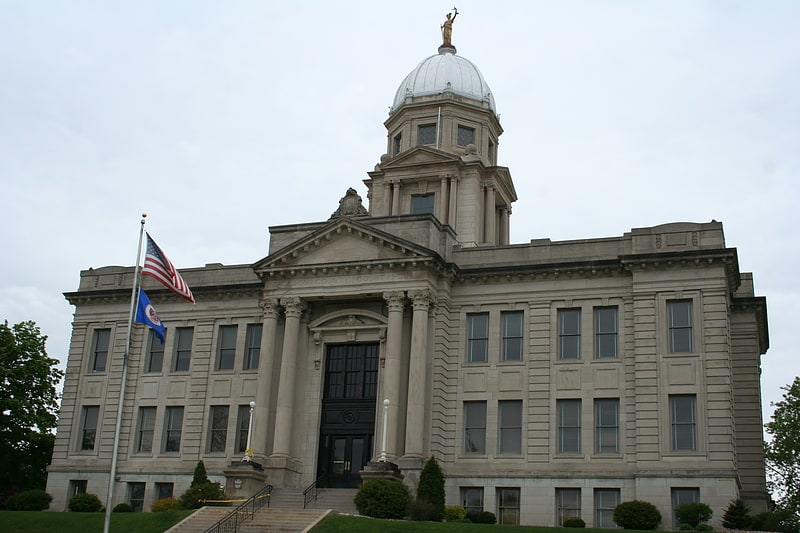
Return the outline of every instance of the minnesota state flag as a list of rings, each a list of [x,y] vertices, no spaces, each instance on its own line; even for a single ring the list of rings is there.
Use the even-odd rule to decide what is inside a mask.
[[[138,304],[135,321],[146,325],[153,329],[155,335],[160,340],[162,344],[165,342],[165,338],[166,328],[160,320],[156,312],[144,290],[140,289]]]

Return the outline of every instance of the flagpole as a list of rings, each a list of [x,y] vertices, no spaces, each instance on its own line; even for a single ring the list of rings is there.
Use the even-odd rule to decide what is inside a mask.
[[[125,394],[129,356],[135,312],[138,304],[141,254],[146,214],[142,214],[142,218],[140,222],[140,230],[135,267],[127,333],[127,337],[124,350],[118,407],[116,420],[114,440],[110,473],[108,488],[103,532],[108,533],[109,531],[112,508],[112,500],[117,468],[121,427]]]

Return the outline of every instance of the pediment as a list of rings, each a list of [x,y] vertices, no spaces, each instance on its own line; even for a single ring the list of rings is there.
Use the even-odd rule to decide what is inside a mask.
[[[424,146],[419,146],[403,152],[398,155],[387,162],[381,165],[381,169],[386,170],[424,164],[451,163],[457,163],[462,160],[459,156]]]
[[[436,254],[432,251],[409,241],[376,229],[348,218],[334,220],[334,221],[254,264],[253,268],[257,274],[272,273],[291,270],[337,271],[341,269],[351,269],[392,267],[401,264],[416,264],[434,262]]]

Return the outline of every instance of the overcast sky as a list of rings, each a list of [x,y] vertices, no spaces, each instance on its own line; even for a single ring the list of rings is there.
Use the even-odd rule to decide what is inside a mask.
[[[179,269],[213,263],[253,263],[267,254],[268,226],[326,220],[348,187],[355,187],[366,201],[365,177],[386,150],[385,120],[399,82],[424,58],[437,52],[441,23],[452,2],[212,1],[180,0],[84,1],[0,0],[0,206],[6,218],[0,266],[0,321],[35,320],[47,336],[50,356],[66,361],[73,310],[61,293],[76,290],[83,268],[135,263],[140,213],[148,213],[148,229]],[[498,150],[498,163],[509,167],[519,196],[511,218],[512,243],[547,237],[556,240],[619,236],[630,229],[677,221],[723,221],[727,245],[738,249],[741,270],[754,272],[757,295],[767,296],[771,348],[761,361],[765,420],[784,386],[800,373],[800,356],[794,348],[800,308],[796,278],[800,254],[797,237],[800,164],[800,1],[606,0],[476,1],[460,1],[452,39],[460,54],[476,63],[494,93],[504,131]]]

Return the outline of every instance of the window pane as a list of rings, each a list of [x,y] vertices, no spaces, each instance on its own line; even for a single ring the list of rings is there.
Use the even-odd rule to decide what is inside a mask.
[[[431,193],[432,194],[416,195],[412,195],[411,200],[411,214],[434,214],[435,199],[435,195]]]
[[[468,127],[459,125],[457,132],[457,144],[460,146],[465,146],[475,143],[475,129]]]
[[[222,370],[232,370],[234,366],[236,344],[237,332],[238,329],[236,325],[229,325],[227,326],[221,326],[219,331],[218,352],[218,358],[217,369]]]
[[[83,425],[80,449],[83,450],[90,451],[95,449],[99,412],[99,406],[87,406],[83,408]]]
[[[581,508],[580,504],[581,490],[571,488],[569,489],[556,489],[556,503],[557,507],[556,526],[562,526],[566,518],[581,516]]]
[[[605,308],[595,308],[595,358],[617,358],[618,313],[617,307],[607,307]]]
[[[617,526],[613,519],[614,510],[620,502],[620,489],[595,489],[595,528],[616,528]]]
[[[467,351],[467,362],[486,362],[488,357],[488,321],[489,317],[488,313],[481,313],[467,315],[468,330]]]
[[[208,452],[224,452],[226,447],[229,408],[226,406],[212,406],[210,412],[209,437]]]
[[[147,359],[146,372],[150,372],[157,373],[162,371],[164,354],[164,345],[152,329],[151,329],[149,334],[148,353]]]
[[[470,453],[486,453],[485,442],[486,418],[486,402],[465,402],[465,452]]]
[[[260,351],[262,332],[263,328],[262,324],[248,324],[246,334],[246,341],[244,369],[254,369],[258,368],[260,360]]]
[[[499,441],[499,453],[517,454],[521,454],[522,430],[522,400],[498,401],[500,430]]]
[[[595,421],[596,443],[595,449],[596,453],[618,453],[619,415],[619,399],[603,399],[601,400],[595,400]]]
[[[520,488],[498,488],[497,493],[498,507],[497,520],[498,524],[502,524],[519,525],[520,497]]]
[[[248,438],[250,418],[250,405],[241,405],[238,409],[237,421],[238,419],[237,428],[237,443],[236,448],[237,452],[242,453],[246,451]]]
[[[558,311],[559,353],[559,359],[576,359],[580,358],[580,309],[563,309]]]
[[[139,414],[139,429],[137,437],[137,442],[136,451],[144,453],[152,451],[153,437],[155,425],[156,407],[140,407]]]
[[[696,397],[693,395],[676,395],[670,397],[672,448],[673,451],[694,451],[697,447],[696,424]]]
[[[428,145],[436,143],[436,124],[428,124],[426,125],[420,125],[418,128],[418,134],[417,145]]]
[[[461,498],[462,504],[466,511],[468,516],[480,513],[483,509],[483,487],[461,487]]]
[[[188,371],[190,367],[191,352],[193,336],[193,328],[176,328],[175,357],[175,371]]]
[[[558,453],[580,453],[580,422],[581,400],[557,400],[557,413],[559,426],[558,437]]]
[[[129,503],[135,513],[143,511],[143,507],[145,491],[145,483],[141,482],[128,482]]]
[[[164,450],[167,452],[179,452],[181,441],[182,431],[183,407],[167,407],[165,425],[165,445]]]
[[[669,349],[671,353],[684,353],[693,351],[692,306],[692,300],[668,301],[669,337]]]
[[[109,347],[110,335],[110,329],[100,329],[94,331],[93,354],[93,363],[92,370],[96,372],[104,372],[106,368]]]
[[[523,312],[505,312],[501,314],[501,325],[503,338],[502,341],[502,360],[507,361],[518,361],[522,360],[522,348]]]

